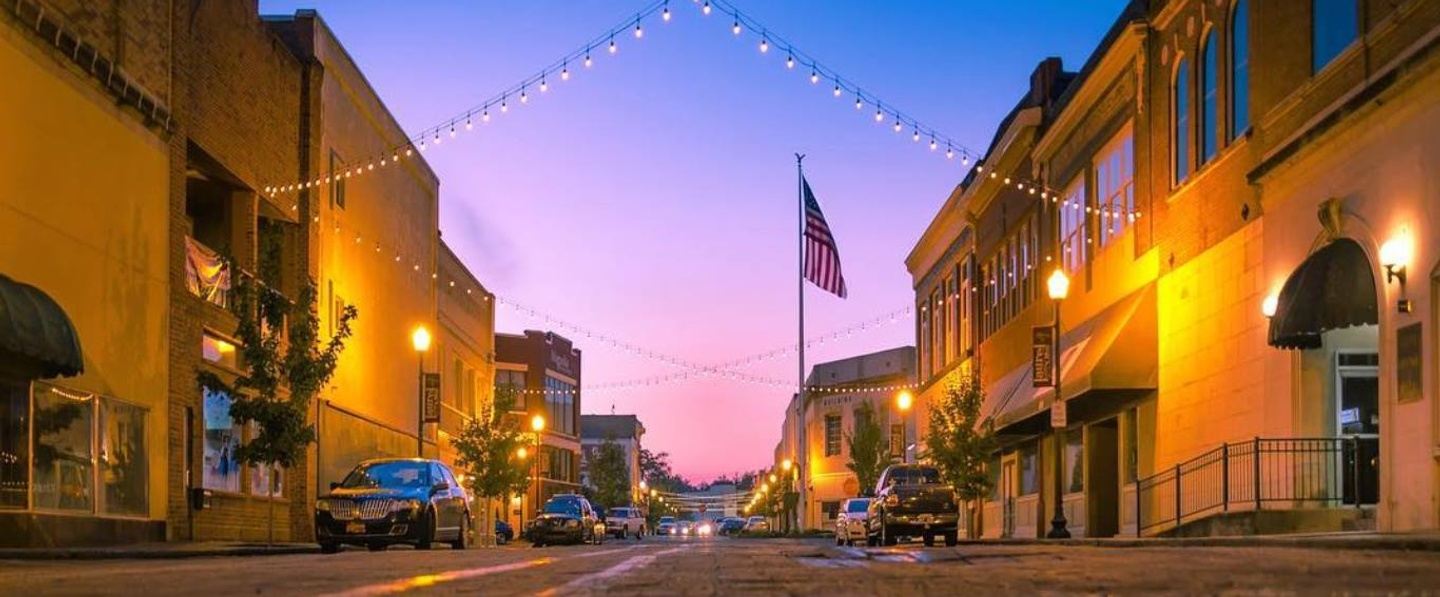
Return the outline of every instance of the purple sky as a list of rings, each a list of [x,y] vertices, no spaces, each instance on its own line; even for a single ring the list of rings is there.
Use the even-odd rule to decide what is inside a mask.
[[[839,328],[912,303],[913,295],[903,259],[963,172],[961,168],[873,120],[873,107],[857,115],[852,97],[836,100],[824,83],[813,87],[803,69],[785,70],[783,53],[757,51],[758,37],[731,35],[728,18],[703,15],[689,0],[672,0],[672,22],[649,21],[644,39],[618,38],[619,54],[595,53],[596,65],[541,95],[468,135],[426,155],[441,177],[441,226],[445,239],[497,295],[648,348],[694,362],[721,362],[795,342],[795,152],[807,153],[806,172],[838,241],[851,297],[841,301],[810,286],[806,305],[809,336]],[[969,2],[737,1],[741,9],[876,96],[979,151],[1023,90],[1036,61],[1053,54],[1077,70],[1123,5],[1122,0]],[[261,0],[263,14],[316,7],[410,133],[438,123],[530,75],[644,6],[645,1],[575,0],[459,2],[351,0]],[[670,453],[676,471],[695,480],[769,465],[790,390],[715,378],[621,391],[593,391],[583,396],[584,413],[637,413],[647,427],[646,447]],[[679,369],[580,338],[586,386],[670,373]],[[912,322],[904,319],[810,350],[809,364],[913,343]],[[497,313],[499,330],[545,329],[547,323],[501,306]],[[794,358],[750,366],[751,374],[794,380]]]

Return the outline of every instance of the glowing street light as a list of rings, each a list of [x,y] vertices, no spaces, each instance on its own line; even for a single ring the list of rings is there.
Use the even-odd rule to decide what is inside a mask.
[[[1052,361],[1054,362],[1053,383],[1054,394],[1052,409],[1066,409],[1061,392],[1061,370],[1060,366],[1061,302],[1067,297],[1070,281],[1062,269],[1057,267],[1047,280],[1048,295],[1054,305],[1054,320]],[[1051,523],[1052,527],[1045,537],[1059,539],[1072,537],[1066,528],[1067,524],[1063,507],[1063,467],[1057,464],[1064,462],[1065,431],[1064,426],[1055,428],[1055,456],[1054,513]]]
[[[787,458],[783,460],[782,465],[783,470],[788,471],[792,469],[794,464],[792,459]]]
[[[424,361],[431,344],[431,335],[424,325],[419,325],[413,331],[411,336],[412,346],[417,355],[418,363],[417,388],[417,456],[424,458],[424,433],[425,419],[424,414],[425,382]]]

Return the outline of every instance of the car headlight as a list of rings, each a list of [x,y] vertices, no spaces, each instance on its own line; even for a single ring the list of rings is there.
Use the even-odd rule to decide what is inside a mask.
[[[391,512],[412,511],[417,511],[421,508],[421,504],[420,500],[410,499],[404,500],[396,500],[392,503]]]
[[[330,512],[330,504],[329,500],[322,499],[316,501],[315,508],[316,510],[322,512]]]
[[[580,526],[580,521],[575,519],[570,519],[565,522],[567,527],[575,528]]]

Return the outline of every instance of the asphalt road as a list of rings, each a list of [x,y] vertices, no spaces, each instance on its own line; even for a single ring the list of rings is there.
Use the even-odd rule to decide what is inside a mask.
[[[145,596],[263,594],[356,595],[463,593],[494,595],[650,594],[657,595],[750,593],[811,595],[1061,593],[1166,593],[1194,594],[1274,592],[1308,594],[1361,593],[1435,593],[1440,590],[1440,554],[1426,552],[1268,547],[1105,547],[1022,545],[975,545],[956,547],[839,548],[823,540],[647,538],[643,541],[610,541],[603,545],[534,548],[521,544],[491,549],[417,551],[397,547],[381,554],[350,550],[339,554],[204,558],[176,560],[0,561],[0,595],[120,594]]]

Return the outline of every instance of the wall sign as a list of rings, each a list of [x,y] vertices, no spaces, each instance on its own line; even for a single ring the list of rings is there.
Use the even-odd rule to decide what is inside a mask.
[[[1032,328],[1032,369],[1033,387],[1050,387],[1054,385],[1054,328],[1050,326],[1037,326]]]
[[[1406,403],[1421,400],[1423,384],[1422,323],[1417,322],[1398,329],[1396,334],[1397,386],[1398,403]]]
[[[424,423],[438,423],[440,419],[440,375],[436,373],[428,373],[424,374],[422,409],[422,417]]]

